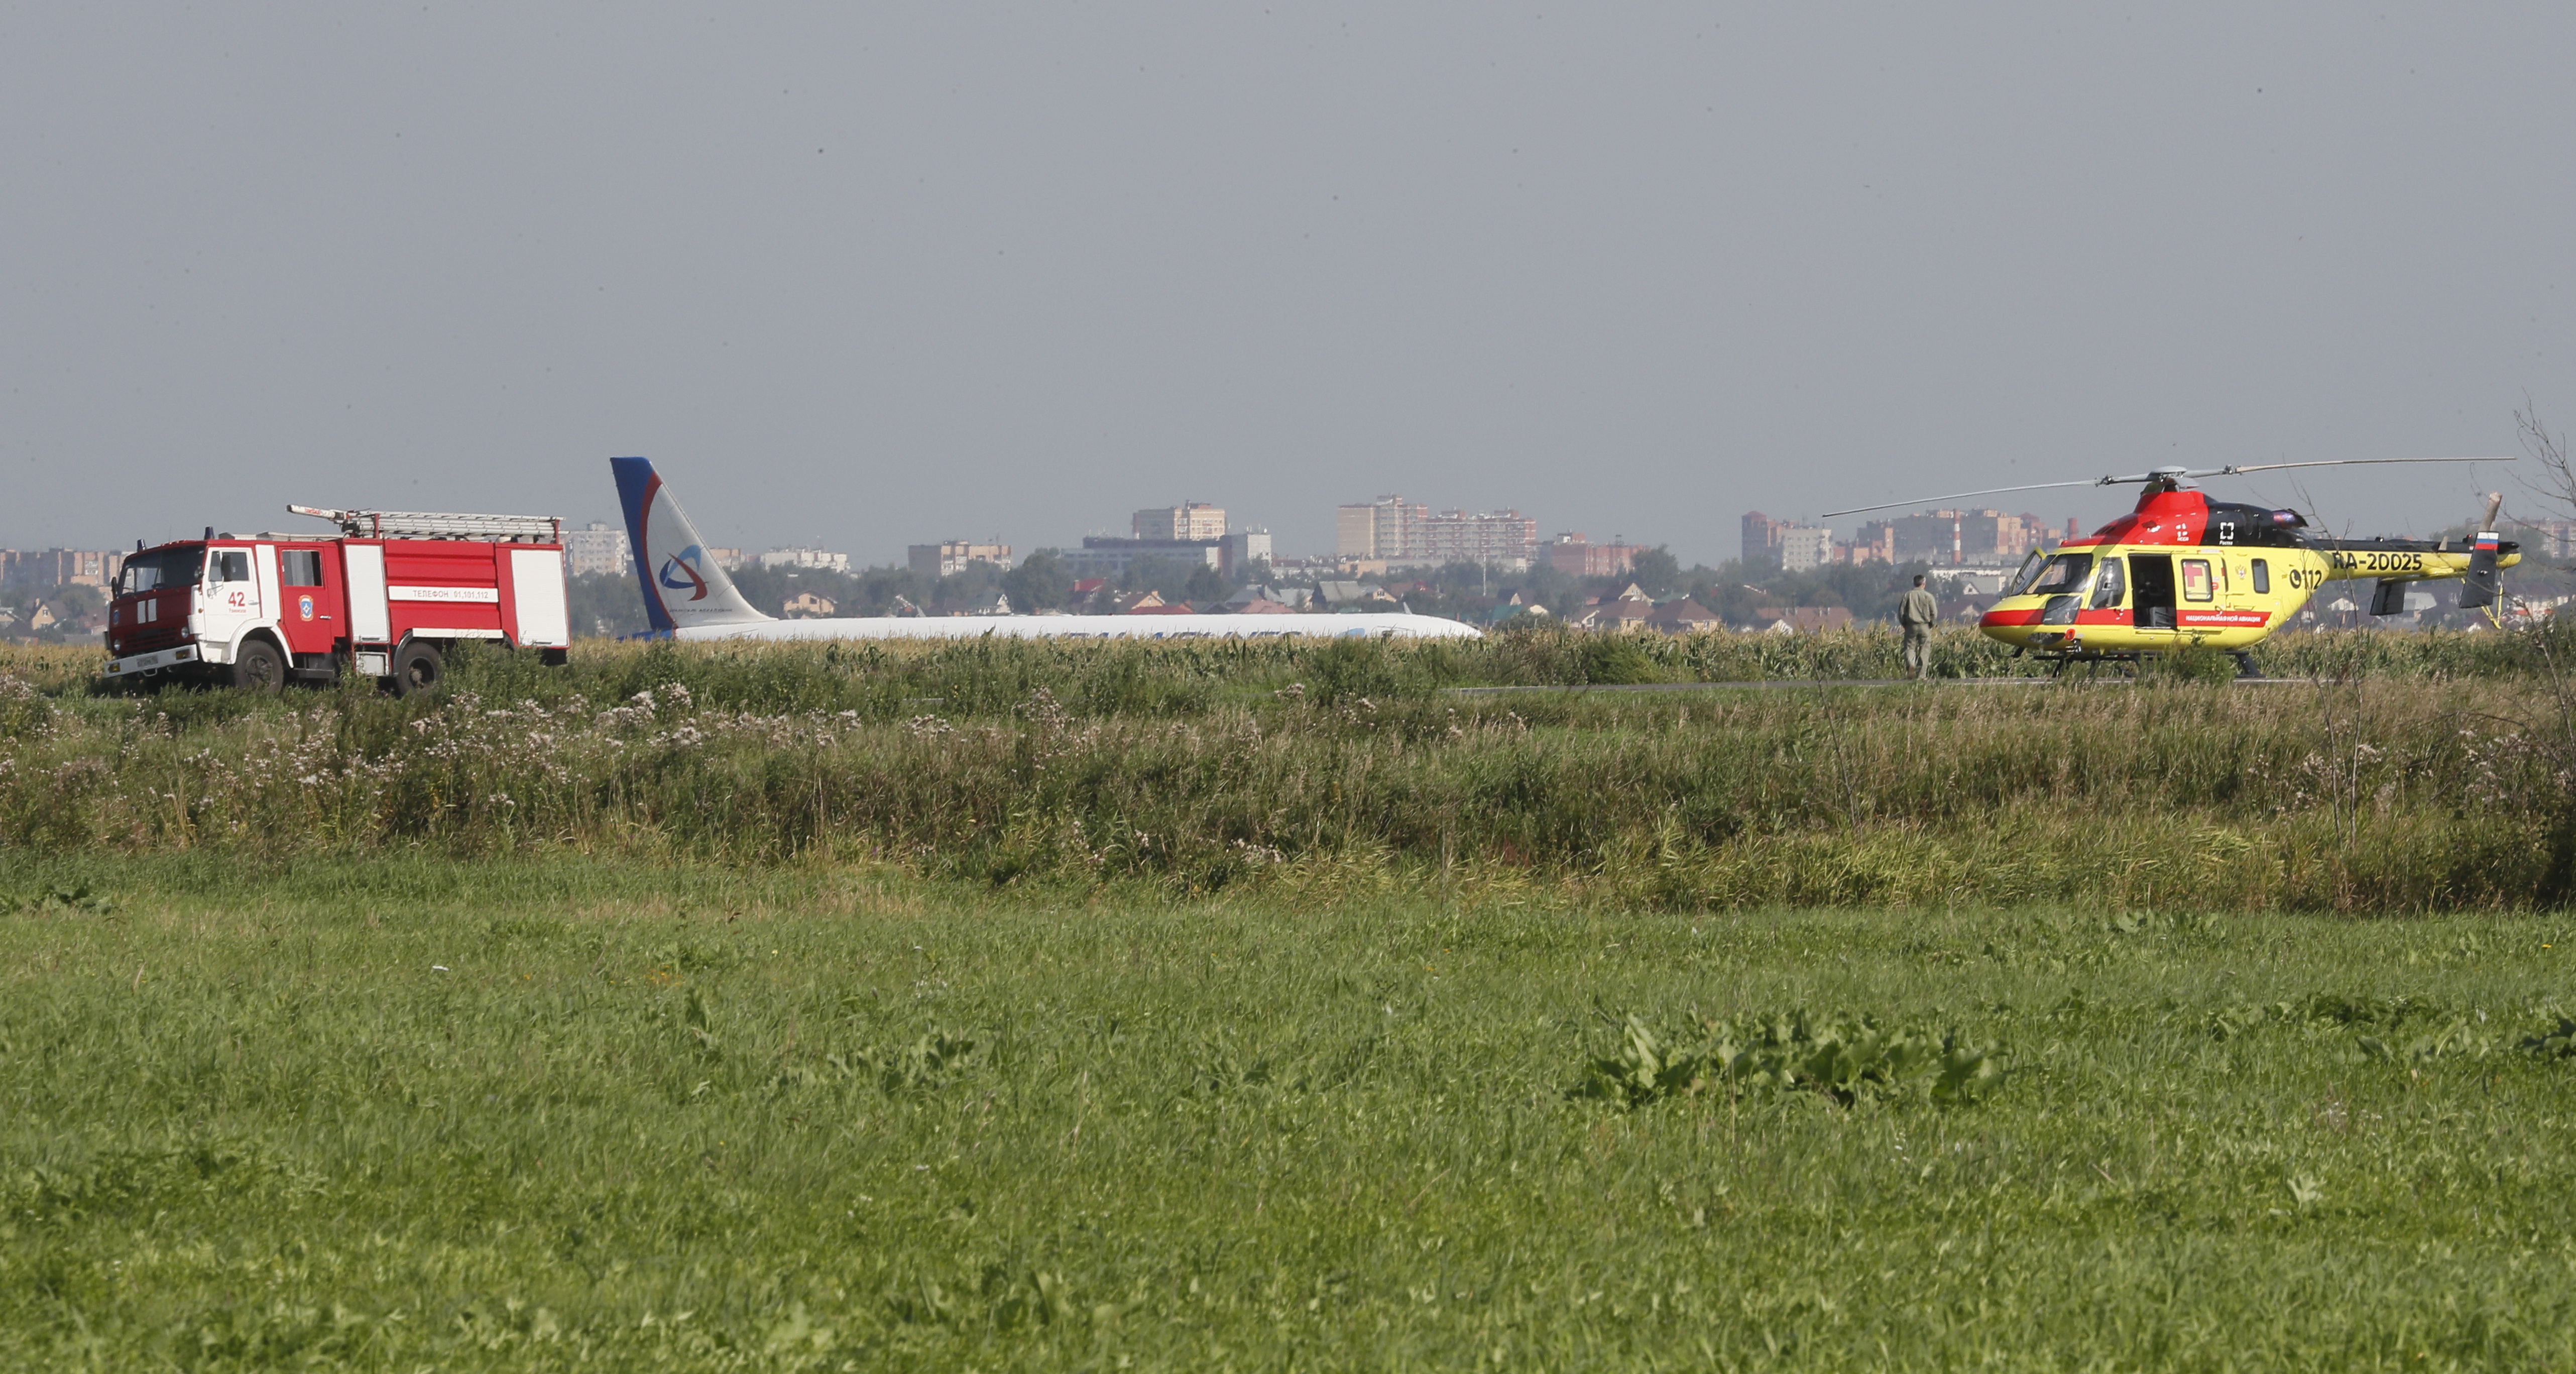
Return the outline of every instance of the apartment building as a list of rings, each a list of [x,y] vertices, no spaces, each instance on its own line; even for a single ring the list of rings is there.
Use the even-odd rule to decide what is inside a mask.
[[[1804,571],[1822,567],[1834,560],[1835,547],[1832,530],[1825,526],[1787,525],[1778,528],[1778,567],[1785,572]]]
[[[1405,558],[1412,543],[1415,527],[1429,516],[1427,507],[1417,503],[1407,503],[1398,495],[1385,495],[1373,503],[1341,506],[1336,511],[1336,555],[1342,559],[1388,560]]]
[[[2033,514],[2014,515],[1991,509],[1948,509],[1897,518],[1886,522],[1893,527],[1893,560],[1897,562],[1920,561],[1937,564],[1985,563],[2019,560],[2033,545],[2051,540],[2052,529]]]
[[[1059,550],[1057,556],[1068,574],[1076,578],[1120,578],[1135,563],[1149,558],[1210,566],[1231,577],[1242,577],[1254,564],[1272,561],[1272,536],[1264,529],[1186,539],[1119,538],[1107,536],[1087,536],[1080,548]]]
[[[579,529],[566,529],[562,535],[567,574],[575,577],[597,574],[633,575],[634,570],[630,538],[624,528],[592,520]]]
[[[938,543],[910,545],[907,551],[907,566],[915,576],[925,581],[961,574],[974,562],[985,562],[1004,568],[1012,566],[1012,546],[996,543],[979,543],[963,540],[951,540]]]
[[[1226,511],[1209,503],[1186,502],[1172,507],[1136,510],[1131,519],[1131,537],[1142,540],[1181,541],[1220,538],[1226,534]]]
[[[803,547],[772,548],[759,556],[758,563],[764,569],[782,568],[817,569],[846,573],[850,570],[850,559],[847,554]]]
[[[1759,511],[1751,511],[1741,517],[1740,564],[1747,573],[1778,569],[1780,565],[1780,532],[1792,523],[1785,521],[1776,521]]]
[[[1579,577],[1624,576],[1632,572],[1637,555],[1645,551],[1643,546],[1620,543],[1592,544],[1582,532],[1561,532],[1555,540],[1544,547],[1547,563],[1556,571]]]
[[[1341,559],[1399,564],[1440,564],[1459,561],[1526,565],[1538,555],[1540,545],[1536,522],[1513,509],[1475,513],[1458,508],[1434,514],[1423,504],[1406,502],[1398,495],[1387,495],[1370,504],[1340,506],[1336,512],[1336,553]]]
[[[1415,526],[1414,542],[1406,557],[1425,563],[1471,562],[1526,567],[1535,554],[1539,542],[1535,520],[1524,517],[1516,510],[1471,513],[1454,510],[1422,518]]]
[[[0,580],[47,588],[70,584],[104,589],[111,587],[121,572],[126,553],[116,550],[82,550],[56,548],[41,550],[0,550]]]

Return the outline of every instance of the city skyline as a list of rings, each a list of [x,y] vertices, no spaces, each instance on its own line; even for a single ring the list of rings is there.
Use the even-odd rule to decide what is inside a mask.
[[[830,546],[836,541],[730,546],[710,550],[722,563],[835,568],[909,568],[928,577],[946,576],[977,560],[1008,567],[1038,550],[1080,557],[1086,546],[1224,544],[1228,552],[1209,561],[1231,572],[1254,561],[1286,560],[1300,565],[1353,562],[1418,567],[1465,561],[1586,566],[1586,559],[1549,558],[1553,547],[1591,544],[1597,565],[1603,549],[1621,549],[1623,558],[1656,546],[1562,530],[1540,539],[1539,522],[1514,511],[1468,513],[1455,508],[1430,517],[1429,506],[1388,495],[1375,502],[1341,504],[1335,549],[1279,549],[1262,525],[1230,519],[1226,507],[1195,501],[1131,511],[1129,537],[1086,535],[1016,546],[995,540],[941,539],[907,544],[900,556]],[[2079,516],[2058,519],[1988,507],[1953,506],[1892,512],[1829,526],[1747,512],[1738,516],[1736,546],[1702,558],[1672,551],[1682,566],[1717,567],[1734,560],[1747,571],[1792,572],[1846,563],[2009,564],[2028,550],[2091,532]],[[102,586],[129,549],[58,543],[0,548],[0,578]],[[622,520],[560,518],[568,568],[575,575],[626,571],[628,536]],[[1529,538],[1526,555],[1469,556],[1455,533],[1423,541],[1421,526],[1472,527],[1506,520]],[[2529,538],[2535,555],[2576,557],[2576,519],[2506,516],[2500,524]],[[1399,541],[1390,548],[1353,548],[1352,538]],[[40,564],[65,570],[60,577],[35,577],[27,571]]]

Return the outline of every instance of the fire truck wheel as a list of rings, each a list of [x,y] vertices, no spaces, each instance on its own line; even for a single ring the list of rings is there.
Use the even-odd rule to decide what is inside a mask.
[[[413,642],[405,645],[395,657],[393,678],[396,694],[406,697],[434,692],[442,685],[444,670],[443,657],[435,645],[421,642]]]
[[[234,686],[264,695],[276,695],[282,690],[286,677],[284,662],[277,649],[263,640],[252,639],[242,645],[232,666],[232,680]]]

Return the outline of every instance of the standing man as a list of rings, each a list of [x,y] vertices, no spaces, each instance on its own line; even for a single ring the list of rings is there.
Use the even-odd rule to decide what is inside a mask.
[[[1902,657],[1911,678],[1921,680],[1928,676],[1928,654],[1931,631],[1938,618],[1938,606],[1934,597],[1925,587],[1925,576],[1917,574],[1913,580],[1913,586],[1901,601],[1898,616],[1903,635]]]

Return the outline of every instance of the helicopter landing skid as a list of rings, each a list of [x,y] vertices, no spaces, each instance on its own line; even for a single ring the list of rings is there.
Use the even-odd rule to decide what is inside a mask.
[[[2063,678],[2070,667],[2083,663],[2088,678],[2097,675],[2101,665],[2107,663],[2127,665],[2130,676],[2136,676],[2140,662],[2163,655],[2138,651],[2119,651],[2075,649],[2056,651],[2030,651],[2036,656],[2053,660],[2050,676],[2053,680]],[[2230,651],[2228,656],[2237,661],[2237,680],[2261,680],[2266,677],[2255,665],[2250,652]]]

